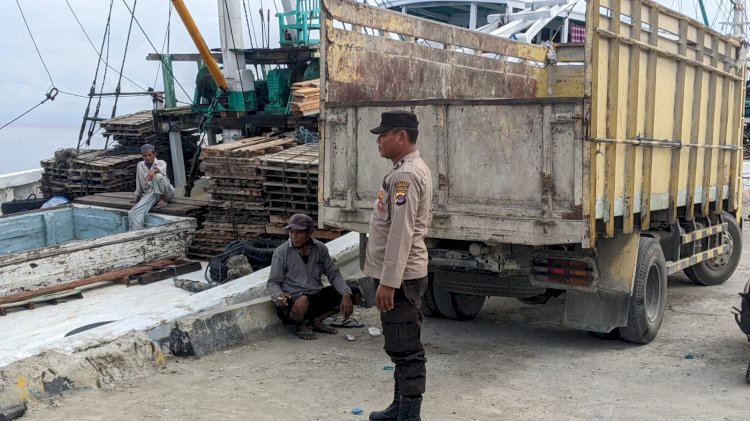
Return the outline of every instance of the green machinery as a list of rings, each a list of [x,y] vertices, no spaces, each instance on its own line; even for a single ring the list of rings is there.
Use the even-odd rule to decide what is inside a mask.
[[[281,48],[248,50],[258,60],[246,59],[247,63],[268,67],[268,56],[276,57],[276,64],[283,64],[287,66],[263,71],[266,79],[254,80],[254,89],[243,92],[235,92],[224,89],[217,85],[214,75],[207,66],[200,69],[196,78],[196,85],[192,110],[205,113],[210,111],[221,112],[229,111],[240,112],[251,112],[278,115],[290,115],[291,84],[298,82],[320,78],[320,67],[318,58],[300,59],[296,51],[307,51],[319,44],[319,40],[311,37],[311,33],[320,30],[320,13],[319,0],[297,0],[296,9],[276,15],[279,20]],[[254,77],[251,71],[242,72],[245,77]],[[285,54],[289,57],[288,62],[278,58]]]

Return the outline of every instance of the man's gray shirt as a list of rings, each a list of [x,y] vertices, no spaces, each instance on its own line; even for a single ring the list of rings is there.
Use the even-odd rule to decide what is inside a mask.
[[[324,288],[320,278],[324,273],[331,284],[339,294],[351,294],[351,290],[341,275],[340,271],[331,257],[327,248],[322,242],[312,238],[312,245],[307,263],[305,263],[300,252],[295,248],[289,240],[277,248],[273,255],[270,273],[267,283],[267,288],[272,300],[276,301],[280,295],[282,291],[291,295],[295,299],[304,294],[315,294]]]

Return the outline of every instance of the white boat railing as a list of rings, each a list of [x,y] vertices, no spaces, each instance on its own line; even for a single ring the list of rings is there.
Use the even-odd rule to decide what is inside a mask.
[[[30,170],[0,175],[0,203],[3,203],[15,200],[27,199],[31,194],[35,194],[38,199],[42,197],[41,189],[42,169]]]

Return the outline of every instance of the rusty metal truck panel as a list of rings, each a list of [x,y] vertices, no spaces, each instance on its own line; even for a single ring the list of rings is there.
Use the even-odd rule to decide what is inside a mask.
[[[366,233],[375,194],[390,164],[378,155],[374,136],[368,130],[378,124],[380,113],[390,109],[410,109],[420,120],[419,148],[433,174],[435,189],[430,237],[527,245],[580,244],[586,249],[594,246],[597,235],[612,236],[617,229],[629,234],[636,227],[648,227],[652,218],[666,212],[672,221],[678,213],[690,220],[696,215],[718,210],[738,211],[741,110],[745,67],[737,62],[739,43],[650,1],[588,1],[586,45],[558,45],[555,58],[546,47],[521,43],[343,0],[325,0],[321,47],[321,127],[323,175],[320,195],[322,224]]]

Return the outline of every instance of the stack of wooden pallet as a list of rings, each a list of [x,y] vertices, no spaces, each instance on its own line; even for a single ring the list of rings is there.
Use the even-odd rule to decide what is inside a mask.
[[[293,83],[291,89],[292,96],[290,104],[292,112],[298,114],[305,116],[318,114],[320,105],[320,79]]]
[[[264,180],[263,185],[269,222],[266,226],[266,233],[274,235],[285,235],[285,226],[290,216],[296,213],[303,213],[312,217],[317,223],[318,207],[319,144],[306,144],[298,146],[270,155],[261,158],[261,169]],[[341,231],[329,230],[316,230],[315,236],[319,239],[334,239],[341,235]]]
[[[318,210],[317,205],[318,178],[319,168],[318,144],[307,144],[294,147],[278,153],[261,158],[261,169],[264,180],[263,185],[269,216],[278,216],[286,218],[296,213],[306,213],[315,219]]]
[[[110,136],[117,142],[114,149],[116,155],[139,154],[141,146],[148,143],[154,146],[157,157],[167,163],[168,169],[168,176],[173,183],[173,165],[168,134],[163,132],[155,125],[152,111],[142,111],[137,113],[120,116],[101,122],[101,127],[105,130],[104,134]],[[187,157],[186,162],[190,160],[194,152],[194,146],[198,140],[198,136],[195,130],[181,131],[183,151]]]
[[[208,201],[176,197],[165,206],[160,208],[152,208],[151,212],[159,214],[190,217],[196,218],[197,222],[197,227],[201,228],[208,211]],[[131,209],[134,205],[132,192],[116,192],[114,193],[101,193],[93,195],[76,198],[75,203],[127,210]]]
[[[199,256],[209,256],[221,253],[228,242],[237,239],[253,239],[265,233],[265,226],[268,222],[263,186],[264,179],[259,168],[261,157],[268,154],[279,152],[295,145],[293,138],[278,135],[270,137],[255,137],[243,139],[233,142],[203,148],[201,168],[210,179],[210,184],[207,189],[212,199],[209,204],[209,211],[202,229],[197,232],[190,249],[191,254]]]
[[[135,191],[135,169],[138,162],[142,159],[140,155],[113,156],[109,150],[98,150],[76,151],[72,149],[57,151],[55,158],[41,161],[41,165],[44,170],[42,180],[42,191],[45,197],[60,195],[74,198],[91,194],[107,192],[130,191]]]

